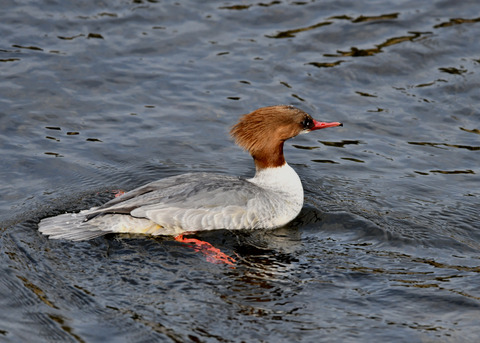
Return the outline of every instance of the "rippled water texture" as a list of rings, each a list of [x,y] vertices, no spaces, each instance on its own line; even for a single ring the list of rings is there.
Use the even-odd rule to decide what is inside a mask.
[[[480,335],[480,226],[479,222],[480,78],[480,3],[476,1],[178,1],[3,1],[0,13],[0,145],[1,150],[0,241],[0,341],[131,342],[477,342]],[[40,218],[97,205],[112,197],[116,190],[128,190],[152,180],[184,172],[211,171],[250,176],[255,171],[249,156],[229,140],[228,129],[240,115],[262,106],[292,103],[322,120],[343,121],[344,127],[303,135],[286,144],[286,158],[303,179],[307,202],[300,216],[286,227],[272,231],[244,232],[213,232],[193,237],[205,240],[236,260],[235,265],[215,264],[187,245],[171,239],[112,235],[87,242],[50,241],[36,231]]]

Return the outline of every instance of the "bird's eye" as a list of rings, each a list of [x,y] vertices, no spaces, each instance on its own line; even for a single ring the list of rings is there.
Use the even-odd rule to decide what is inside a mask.
[[[313,126],[313,122],[311,118],[306,117],[302,122],[302,125],[304,129],[309,129]]]

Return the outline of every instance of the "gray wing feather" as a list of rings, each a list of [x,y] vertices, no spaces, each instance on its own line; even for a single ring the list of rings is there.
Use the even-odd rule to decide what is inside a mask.
[[[138,218],[148,218],[162,225],[175,226],[187,218],[191,218],[191,224],[202,224],[201,220],[219,223],[222,219],[218,213],[221,207],[223,214],[227,210],[233,217],[244,215],[249,202],[265,192],[256,185],[242,178],[219,174],[203,173],[190,173],[158,180],[133,190],[107,203],[88,214],[87,221],[99,215],[110,214],[129,214]],[[211,213],[212,218],[208,219],[207,213]]]

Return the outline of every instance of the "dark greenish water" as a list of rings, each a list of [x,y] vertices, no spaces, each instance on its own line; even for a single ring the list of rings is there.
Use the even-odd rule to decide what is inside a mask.
[[[480,3],[476,1],[216,1],[105,1],[5,1],[0,12],[0,185],[0,342],[477,342],[480,335]],[[239,232],[218,231],[196,235],[237,260],[235,267],[207,262],[206,257],[174,239],[112,235],[86,242],[50,241],[36,231],[39,220],[45,217],[98,205],[113,197],[113,190],[129,190],[150,181],[183,172],[208,171],[250,176],[255,172],[251,158],[231,141],[227,131],[240,115],[260,107],[277,104],[293,104],[320,120],[343,122],[345,126],[300,136],[286,144],[285,156],[303,180],[306,198],[304,210],[296,220],[284,228],[271,231]]]

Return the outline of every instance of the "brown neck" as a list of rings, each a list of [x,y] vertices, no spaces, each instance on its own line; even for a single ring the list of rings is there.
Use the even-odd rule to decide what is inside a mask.
[[[271,149],[267,152],[264,150],[251,155],[254,159],[255,165],[257,169],[262,169],[267,168],[278,167],[282,166],[286,163],[283,152],[283,148],[284,142],[282,141],[275,147]]]

